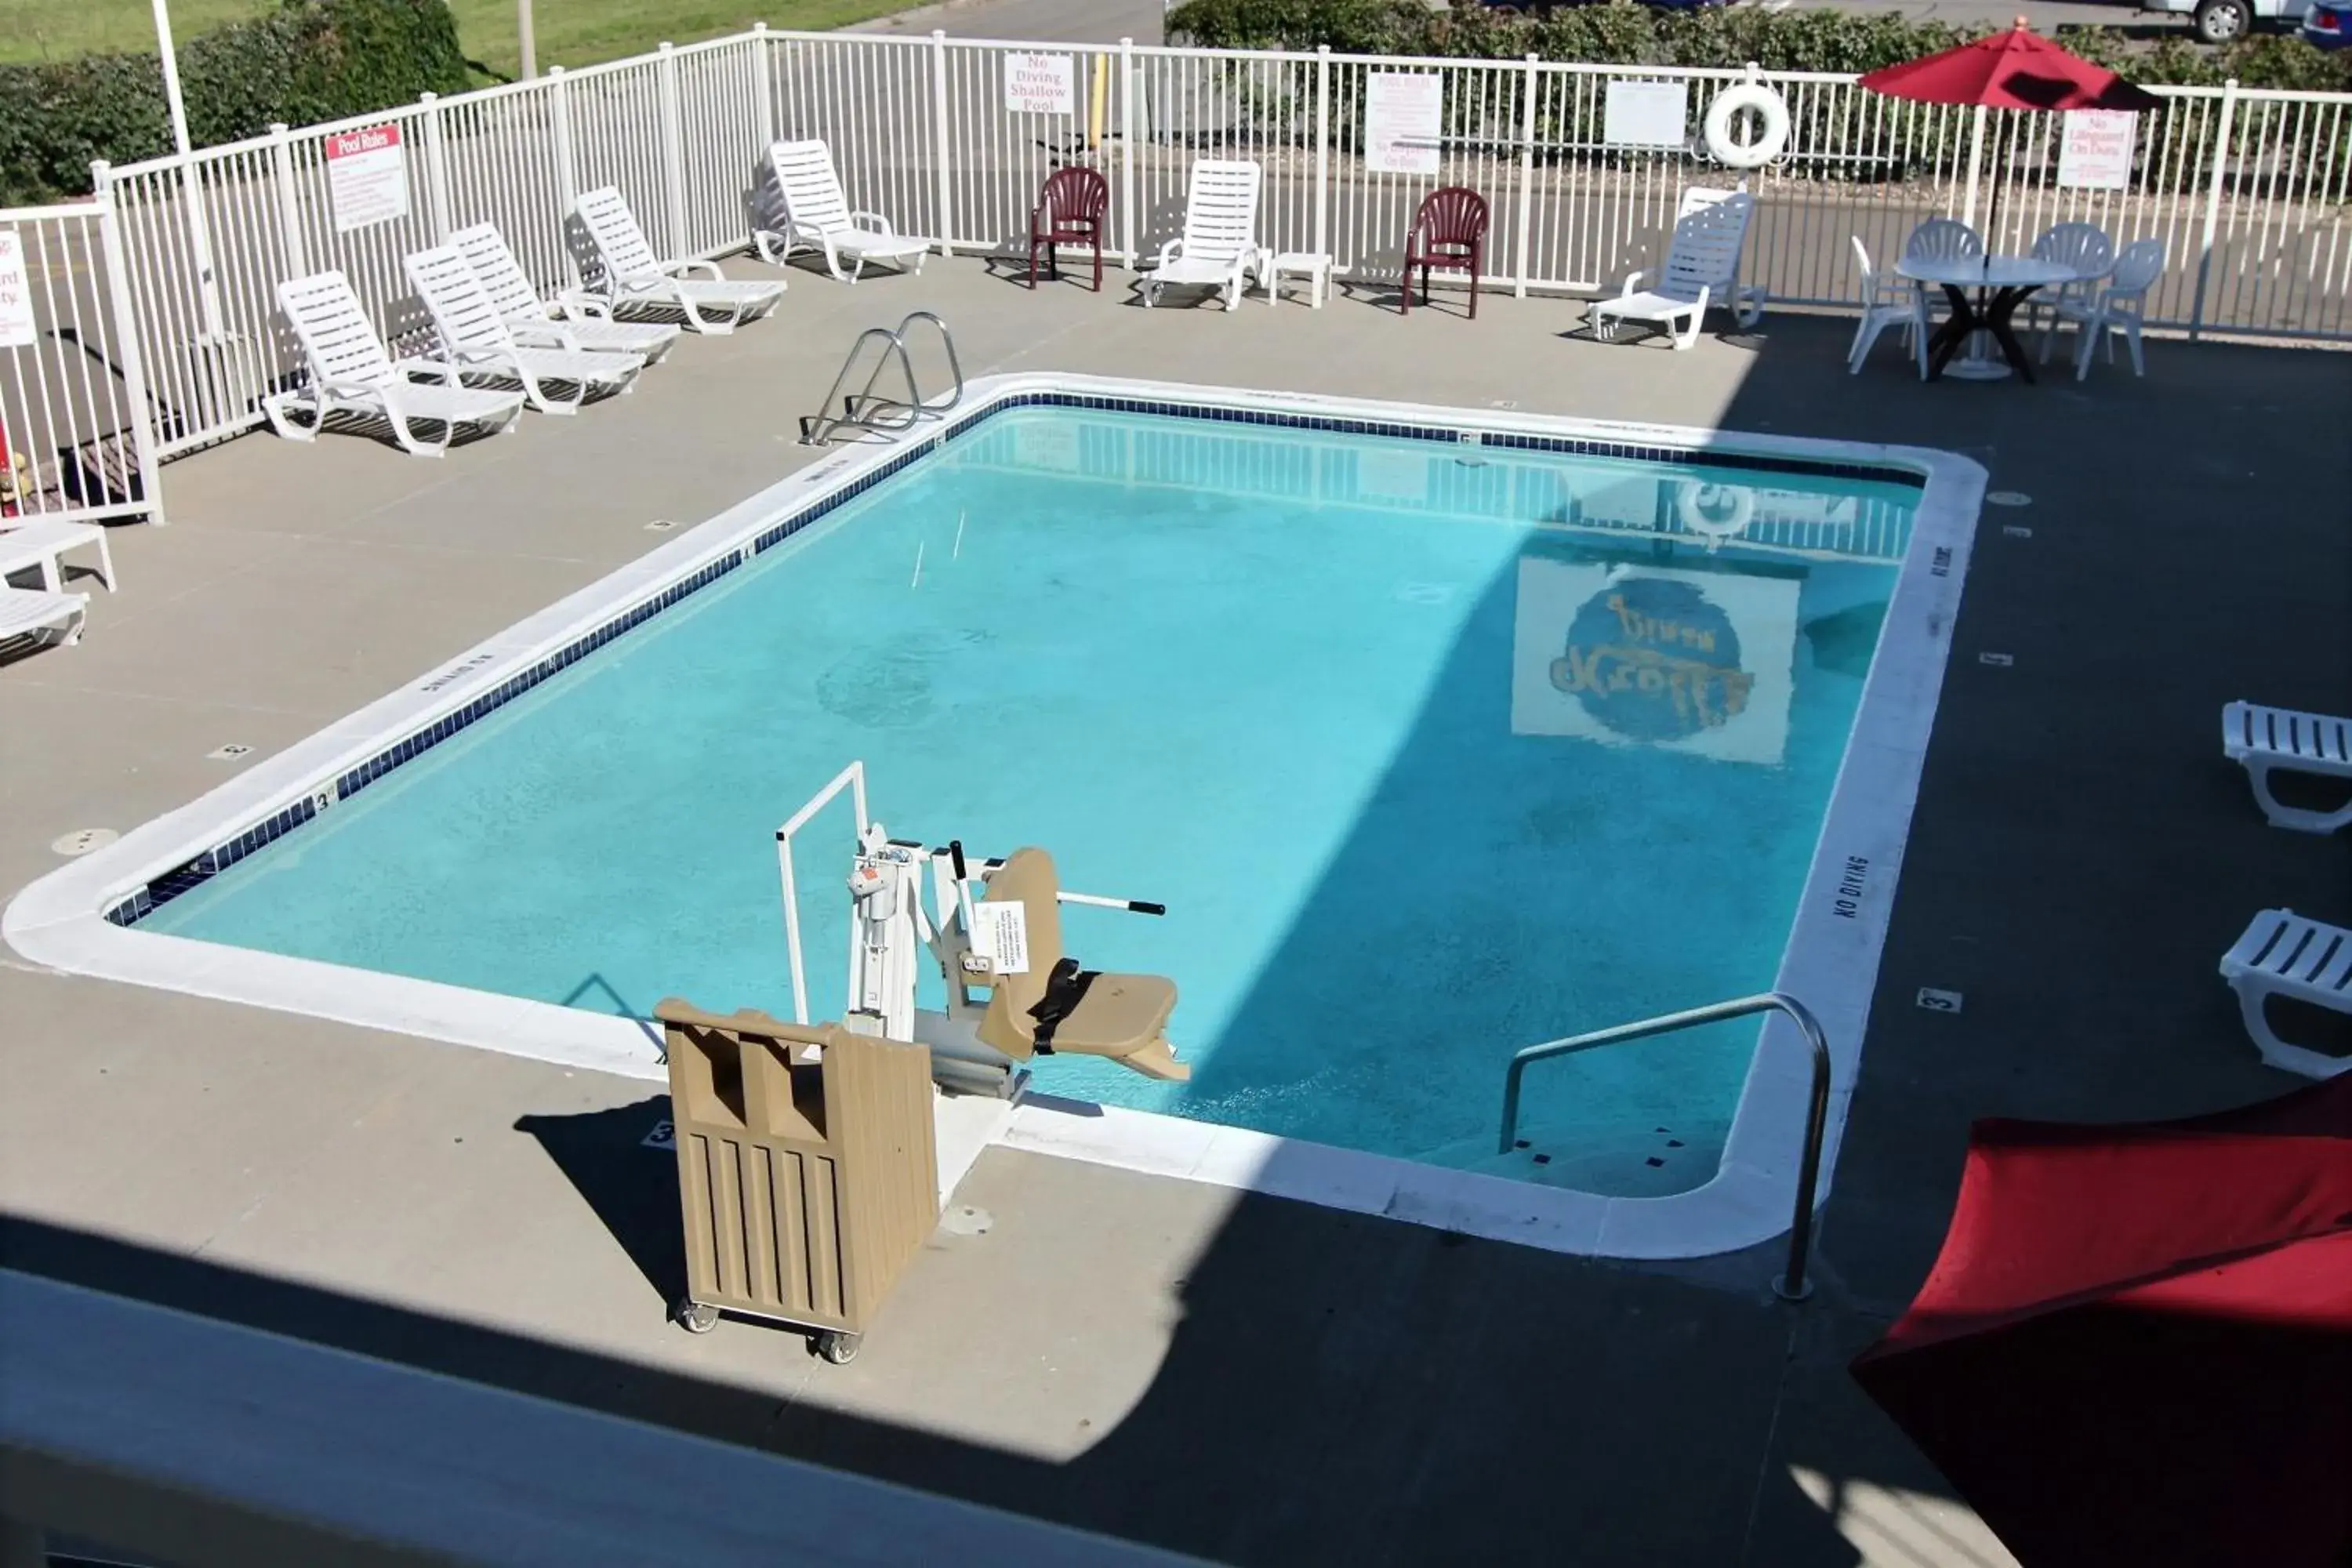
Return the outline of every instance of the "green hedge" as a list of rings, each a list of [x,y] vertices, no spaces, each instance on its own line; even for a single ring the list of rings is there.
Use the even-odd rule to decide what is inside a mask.
[[[277,120],[299,127],[414,101],[422,91],[461,92],[468,84],[455,23],[444,0],[288,0],[278,13],[193,37],[178,48],[181,79],[193,141],[198,147],[258,134]],[[90,56],[57,63],[0,66],[0,205],[52,200],[88,192],[91,160],[125,163],[165,153],[172,144],[159,58],[147,54]]]
[[[1563,5],[1542,15],[1517,15],[1466,0],[1437,11],[1418,0],[1188,0],[1169,16],[1170,35],[1206,47],[1308,49],[1326,45],[1338,53],[1516,59],[1530,53],[1553,61],[1733,68],[1752,60],[1769,69],[1859,72],[1943,49],[1979,32],[1908,20],[1897,13],[1713,7],[1696,11],[1666,11],[1624,2]],[[2139,48],[2109,28],[2069,30],[2066,47],[2146,83],[2215,86],[2232,77],[2247,87],[2352,91],[2352,50],[2321,51],[2290,37],[2259,35],[2216,52],[2174,38]]]

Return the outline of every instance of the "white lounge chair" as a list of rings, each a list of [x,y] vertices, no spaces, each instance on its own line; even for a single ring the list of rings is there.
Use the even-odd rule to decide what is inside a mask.
[[[40,590],[0,587],[0,643],[14,643],[27,637],[69,645],[79,641],[89,596],[80,593],[68,594]]]
[[[404,258],[404,269],[433,319],[444,355],[466,375],[520,382],[530,405],[545,414],[572,415],[592,392],[629,392],[645,362],[635,354],[586,351],[554,323],[510,331],[457,250],[443,246],[412,254]],[[571,387],[569,398],[551,395],[549,385]]]
[[[1637,288],[1648,270],[1629,273],[1619,296],[1594,300],[1587,317],[1595,336],[1605,342],[1613,336],[1614,323],[1624,319],[1663,323],[1678,352],[1694,346],[1710,304],[1738,310],[1737,278],[1739,259],[1754,203],[1752,195],[1742,191],[1692,209],[1676,222],[1665,263],[1653,289]],[[1677,331],[1675,322],[1686,319],[1688,327]]]
[[[1764,286],[1742,284],[1739,280],[1738,258],[1735,258],[1732,280],[1727,298],[1737,325],[1744,329],[1757,325],[1762,319],[1769,295]],[[1735,189],[1693,186],[1685,191],[1677,214],[1677,222],[1701,208],[1714,205],[1746,193],[1744,187]]]
[[[2239,997],[2244,1024],[2266,1064],[2318,1079],[2352,1069],[2352,1057],[2329,1055],[2282,1040],[2269,1023],[2263,1004],[2274,995],[2341,1013],[2352,1013],[2352,931],[2299,916],[2284,909],[2262,910],[2221,962],[2220,972]]]
[[[460,253],[502,319],[513,329],[557,324],[583,349],[635,353],[649,365],[660,360],[681,335],[681,328],[663,322],[614,321],[605,302],[584,293],[566,290],[551,302],[541,299],[498,227],[486,222],[449,234],[446,243]]]
[[[456,365],[418,357],[394,362],[341,271],[331,271],[279,282],[276,295],[304,353],[310,382],[309,387],[272,395],[262,401],[265,413],[279,436],[300,442],[314,439],[329,415],[341,411],[386,419],[399,446],[414,455],[441,457],[458,430],[471,426],[493,435],[512,426],[523,408],[523,394],[466,387]],[[414,427],[419,424],[440,426],[440,439],[425,440]],[[297,416],[306,408],[310,420],[306,427]]]
[[[2273,771],[2300,773],[2352,781],[2352,720],[2265,707],[2237,700],[2225,706],[2222,715],[2224,756],[2245,766],[2259,804],[2271,824],[2304,832],[2332,833],[2352,823],[2352,799],[2331,812],[2284,805],[2276,799],[2269,779]]]
[[[1162,289],[1172,284],[1222,289],[1227,311],[1237,310],[1247,276],[1259,259],[1255,230],[1264,173],[1255,161],[1198,160],[1190,168],[1183,234],[1162,244],[1157,260],[1143,282],[1146,308],[1156,306]]]
[[[663,261],[655,257],[641,229],[617,188],[605,186],[579,196],[573,209],[596,252],[604,271],[597,288],[614,310],[650,308],[677,310],[690,330],[721,335],[772,310],[785,290],[784,280],[741,281],[726,279],[715,263],[699,259]],[[685,276],[695,271],[708,274],[698,279]]]
[[[800,249],[821,250],[834,278],[856,283],[868,261],[880,261],[919,274],[930,241],[899,234],[883,214],[849,207],[826,142],[819,139],[773,142],[767,153],[783,206],[782,229],[754,228],[753,240],[761,258],[780,267]],[[845,258],[851,264],[848,273],[842,268]]]
[[[79,549],[95,549],[98,558],[97,575],[111,594],[117,584],[106,528],[99,525],[68,521],[10,520],[0,523],[0,576],[37,566],[43,587],[52,593],[62,592],[62,568],[66,553]]]

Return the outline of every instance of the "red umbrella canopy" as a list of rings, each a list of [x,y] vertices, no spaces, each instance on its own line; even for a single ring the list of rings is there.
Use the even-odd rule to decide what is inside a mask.
[[[2105,1128],[1988,1120],[1974,1129],[1956,1212],[1939,1259],[1906,1314],[1852,1369],[2027,1568],[2149,1568],[2211,1564],[2340,1568],[2352,1560],[2352,1072],[2275,1101],[2184,1121]]]
[[[1861,77],[1861,86],[1890,96],[1926,102],[2032,110],[2152,110],[2163,100],[2111,72],[2036,35],[2021,17],[2010,31],[1990,36],[1929,56],[1882,68]]]

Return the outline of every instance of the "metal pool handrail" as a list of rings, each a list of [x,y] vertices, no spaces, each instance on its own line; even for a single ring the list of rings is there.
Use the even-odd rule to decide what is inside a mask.
[[[801,444],[824,445],[837,429],[851,428],[893,437],[911,428],[926,416],[938,417],[960,404],[966,386],[953,337],[943,320],[929,310],[915,310],[905,317],[895,330],[875,326],[859,334],[816,414],[803,416]],[[920,392],[907,343],[907,330],[919,321],[929,322],[938,331],[943,344],[953,384],[942,400],[928,401]],[[841,392],[870,341],[885,345],[859,391],[845,398]],[[903,400],[876,395],[875,389],[883,374],[895,363],[900,370],[907,392]],[[839,399],[840,413],[831,412]]]
[[[1785,1272],[1772,1282],[1775,1293],[1789,1301],[1803,1300],[1811,1291],[1805,1276],[1832,1074],[1827,1041],[1820,1022],[1801,1001],[1775,991],[1751,995],[1525,1047],[1515,1054],[1507,1068],[1498,1150],[1507,1154],[1515,1142],[1523,1072],[1533,1062],[1761,1012],[1778,1011],[1790,1018],[1804,1035],[1811,1051],[1811,1085]]]

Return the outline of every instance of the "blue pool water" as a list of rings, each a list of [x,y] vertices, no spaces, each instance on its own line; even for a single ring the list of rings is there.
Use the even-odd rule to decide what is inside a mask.
[[[874,814],[896,835],[998,855],[1032,842],[1052,849],[1070,889],[1166,902],[1165,920],[1072,909],[1067,941],[1087,966],[1170,973],[1182,990],[1171,1034],[1195,1067],[1190,1086],[1158,1085],[1084,1058],[1040,1060],[1043,1089],[1367,1150],[1470,1164],[1486,1158],[1507,1055],[1529,1042],[1768,986],[1778,966],[1907,532],[1914,490],[1887,482],[1496,451],[1060,408],[1003,414],[155,914],[147,929],[635,1016],[673,994],[709,1008],[791,1010],[773,831],[850,759],[866,761]],[[1530,1174],[1631,1191],[1696,1184],[1712,1170],[1754,1041],[1753,1024],[1560,1064],[1530,1079],[1526,1124],[1559,1162]],[[836,1016],[845,985],[846,798],[801,842],[813,1012]],[[1739,521],[1731,540],[1696,539],[1676,519]]]

